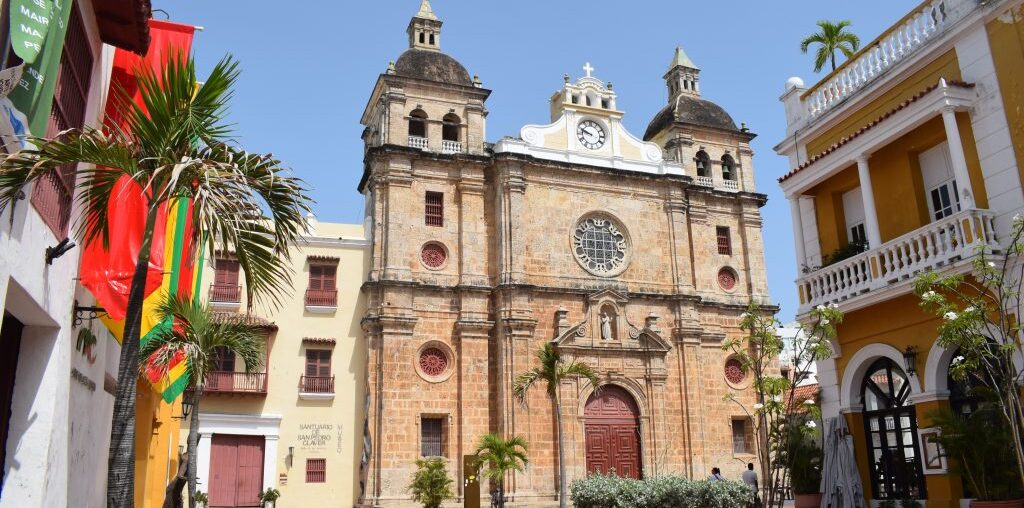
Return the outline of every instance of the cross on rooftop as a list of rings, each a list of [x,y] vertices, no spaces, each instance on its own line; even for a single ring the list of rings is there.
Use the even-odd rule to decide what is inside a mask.
[[[586,77],[590,78],[592,73],[594,69],[589,62],[586,62],[583,68],[586,73]]]

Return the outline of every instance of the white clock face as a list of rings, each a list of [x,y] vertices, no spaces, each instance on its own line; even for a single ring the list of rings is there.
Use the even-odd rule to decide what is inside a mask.
[[[577,133],[578,139],[583,146],[589,149],[595,150],[600,148],[605,144],[606,136],[604,129],[600,124],[592,120],[584,120],[578,124]]]

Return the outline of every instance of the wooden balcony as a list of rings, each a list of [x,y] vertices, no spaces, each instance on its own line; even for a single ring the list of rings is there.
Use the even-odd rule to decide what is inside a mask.
[[[263,372],[250,374],[242,372],[211,372],[207,375],[204,390],[205,394],[221,393],[226,394],[252,394],[265,395],[267,392],[267,373]]]
[[[986,210],[965,210],[915,230],[855,256],[804,274],[796,280],[802,303],[797,314],[804,314],[817,305],[839,304],[867,298],[893,286],[909,287],[909,282],[918,274],[930,269],[944,269],[955,266],[966,265],[982,246],[998,249],[993,223],[994,214]],[[850,306],[845,310],[853,310],[861,306]]]
[[[301,376],[299,385],[300,397],[307,399],[326,399],[333,398],[334,394],[334,375],[330,376]]]
[[[328,290],[316,289],[307,289],[305,295],[305,305],[307,310],[324,309],[331,311],[335,310],[337,306],[337,289]]]
[[[209,302],[214,303],[239,304],[241,295],[241,285],[223,285],[211,284],[209,291]]]

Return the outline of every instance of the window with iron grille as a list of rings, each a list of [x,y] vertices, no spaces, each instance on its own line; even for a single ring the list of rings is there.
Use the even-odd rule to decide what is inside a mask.
[[[421,421],[421,456],[426,457],[443,456],[442,442],[443,438],[443,418],[423,417]]]
[[[90,81],[93,65],[92,46],[89,41],[79,9],[73,5],[66,34],[54,96],[46,136],[54,137],[62,130],[84,127]],[[59,239],[66,235],[70,217],[75,177],[75,164],[68,164],[37,180],[31,198],[31,202],[47,225]]]
[[[306,460],[306,483],[325,483],[326,479],[326,459],[320,458],[310,458]]]
[[[433,192],[427,191],[425,198],[425,224],[429,226],[443,226],[443,217],[444,213],[443,206],[443,193],[439,192]]]
[[[716,228],[718,253],[722,255],[732,255],[730,231],[729,227],[720,226]]]
[[[747,444],[746,421],[741,419],[733,419],[732,424],[733,452],[735,454],[743,454],[747,453]]]
[[[337,266],[324,264],[310,264],[309,289],[316,290],[335,290],[336,272]]]

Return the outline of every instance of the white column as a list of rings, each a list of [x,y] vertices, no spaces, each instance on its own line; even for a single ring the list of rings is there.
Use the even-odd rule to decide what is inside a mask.
[[[973,190],[969,175],[961,138],[955,116],[955,111],[951,108],[943,108],[942,114],[953,170],[959,194],[962,209],[975,209],[975,204]]]
[[[264,437],[265,441],[264,448],[263,471],[264,471],[263,480],[263,491],[269,488],[276,487],[278,446],[279,440],[279,436],[271,436],[269,435]]]
[[[794,231],[794,236],[796,259],[799,265],[798,269],[807,264],[805,249],[805,243],[803,226],[799,200],[799,195],[790,197],[789,198],[792,220]]]
[[[874,197],[873,193],[868,162],[869,155],[862,155],[857,158],[858,173],[865,215],[865,227],[870,248],[876,248],[881,245],[880,235]]]
[[[197,490],[209,493],[210,464],[211,460],[212,444],[212,433],[200,433],[199,442],[197,448],[197,473],[196,471]]]

